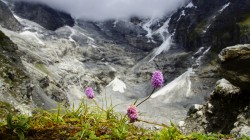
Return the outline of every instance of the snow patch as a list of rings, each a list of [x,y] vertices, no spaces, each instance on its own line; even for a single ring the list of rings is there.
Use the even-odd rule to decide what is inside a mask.
[[[181,19],[182,16],[185,16],[185,10],[183,10],[182,9],[181,14],[178,19],[177,22]]]
[[[209,24],[205,29],[204,31],[203,29],[203,33],[206,33],[209,28],[210,28],[211,24]]]
[[[203,52],[201,56],[200,56],[196,59],[195,64],[196,66],[200,66],[201,62],[201,60],[204,56],[211,48],[210,46],[208,49]]]
[[[192,1],[184,8],[193,8],[191,7],[197,8],[197,6],[194,6],[193,2],[192,4]]]
[[[0,0],[7,5],[8,5],[8,2],[4,0]]]
[[[202,52],[204,48],[205,47],[200,47],[198,51],[193,54],[196,55]]]
[[[154,50],[154,55],[153,56],[149,61],[149,62],[153,61],[153,59],[164,51],[168,51],[170,49],[172,42],[172,35],[170,35],[158,48]]]
[[[152,29],[150,28],[153,23],[155,23],[156,19],[153,18],[148,21],[143,25],[142,24],[142,28],[146,31],[147,31],[148,35],[147,33],[146,37],[152,39]]]
[[[125,83],[117,78],[116,76],[114,79],[114,80],[109,83],[106,87],[112,87],[113,92],[114,91],[117,91],[121,93],[124,93],[126,88],[127,88]]]
[[[116,28],[118,21],[119,20],[115,20],[113,23],[113,27]]]
[[[224,11],[230,4],[230,2],[229,2],[223,6],[219,11],[220,13]]]
[[[162,40],[166,40],[166,34],[169,34],[168,29],[170,20],[172,19],[170,18],[162,25],[164,26],[161,26],[157,31],[156,29],[155,33],[159,33],[161,35],[162,39]]]
[[[151,98],[155,98],[159,97],[159,99],[166,103],[182,101],[185,98],[187,98],[192,96],[191,85],[190,75],[193,73],[192,68],[189,68],[186,72],[181,75],[165,86],[156,92],[151,96]]]
[[[65,26],[70,29],[71,33],[68,38],[69,38],[70,41],[76,43],[76,42],[73,38],[72,39],[73,35],[75,35],[75,30],[72,28],[68,26]]]

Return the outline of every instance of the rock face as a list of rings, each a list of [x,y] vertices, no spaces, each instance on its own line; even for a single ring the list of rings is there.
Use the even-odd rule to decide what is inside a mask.
[[[157,43],[148,42],[148,38],[147,38],[144,36],[148,33],[146,31],[142,29],[142,27],[131,22],[119,20],[115,21],[116,20],[109,20],[111,21],[99,22],[94,24],[100,29],[102,29],[102,31],[106,36],[120,44],[122,43],[124,44],[128,44],[137,48],[144,51],[150,51],[154,48],[160,45],[161,44]]]
[[[39,24],[45,28],[49,30],[55,30],[65,25],[73,26],[74,24],[74,20],[70,15],[63,12],[60,12],[53,9],[45,5],[33,3],[31,3],[16,1],[14,5],[13,9],[17,15],[23,18],[28,19],[35,22]]]
[[[175,33],[174,38],[177,44],[184,48],[188,50],[193,50],[198,48],[201,46],[212,46],[212,50],[218,52],[223,48],[227,46],[235,45],[241,43],[249,43],[250,41],[249,22],[250,16],[246,13],[250,13],[250,0],[242,0],[238,1],[234,0],[212,0],[208,1],[202,0],[192,0],[188,6],[178,10],[178,12],[174,13],[172,17],[171,17],[169,29],[171,33]]]
[[[233,134],[242,136],[243,135],[250,137],[250,106],[247,106],[242,113],[237,116],[237,122],[234,123],[235,128],[230,132]]]
[[[14,17],[12,13],[8,7],[4,2],[0,1],[0,25],[3,27],[11,30],[15,30],[16,31],[21,29],[21,25],[20,24]]]
[[[235,85],[239,87],[243,90],[247,90],[249,93],[250,89],[249,87],[250,85],[250,44],[245,44],[247,45],[238,45],[230,47],[223,49],[219,55],[219,56],[221,63],[220,67],[221,75],[227,79]]]
[[[30,94],[26,87],[28,82],[29,82],[29,78],[22,63],[20,58],[17,54],[17,46],[7,37],[0,31],[0,77],[0,81],[2,81],[0,92],[1,94],[0,99],[1,97],[1,101],[10,102],[7,100],[9,100],[14,97],[16,97],[12,104],[13,106],[17,105],[16,102],[24,103],[29,103],[30,99]]]
[[[239,132],[242,128],[242,134],[244,128],[245,130],[245,125],[239,125],[243,122],[249,123],[249,116],[246,115],[249,111],[250,99],[249,94],[245,92],[241,92],[239,88],[233,85],[228,81],[224,79],[222,79],[217,82],[215,89],[210,98],[208,102],[204,105],[202,107],[196,108],[196,111],[190,110],[189,115],[185,121],[185,123],[182,127],[185,133],[189,133],[194,131],[203,132],[212,132],[229,133],[234,127],[238,127],[235,131]],[[243,115],[243,119],[239,118]]]
[[[17,45],[15,44],[6,36],[0,31],[0,79],[1,83],[0,96],[0,100],[3,102],[11,103],[11,105],[15,107],[18,111],[29,114],[30,112],[30,107],[37,106],[42,107],[40,108],[48,109],[55,108],[56,106],[56,102],[49,98],[46,94],[44,90],[39,86],[38,81],[34,76],[30,76],[31,74],[26,69],[26,68],[21,60],[19,55],[19,51]],[[61,95],[57,93],[59,97]]]

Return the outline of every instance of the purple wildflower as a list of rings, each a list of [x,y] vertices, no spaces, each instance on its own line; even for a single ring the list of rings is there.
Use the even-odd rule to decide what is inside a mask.
[[[158,88],[163,86],[164,80],[163,75],[161,71],[158,70],[154,72],[152,76],[151,83],[154,88]]]
[[[85,90],[85,93],[88,98],[89,99],[93,99],[94,97],[94,93],[92,88],[91,87],[87,87]]]
[[[137,109],[135,105],[130,105],[127,110],[127,114],[130,119],[131,124],[132,123],[136,121],[137,121],[138,117],[138,113]]]

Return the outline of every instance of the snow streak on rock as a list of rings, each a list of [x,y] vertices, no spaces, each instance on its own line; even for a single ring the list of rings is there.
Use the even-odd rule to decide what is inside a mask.
[[[142,28],[148,32],[149,33],[145,36],[148,37],[150,39],[152,39],[152,29],[150,28],[153,23],[155,23],[156,19],[154,18],[153,18],[149,20],[144,24],[143,23]]]
[[[223,12],[230,4],[230,2],[229,2],[223,6],[219,11],[219,12]]]

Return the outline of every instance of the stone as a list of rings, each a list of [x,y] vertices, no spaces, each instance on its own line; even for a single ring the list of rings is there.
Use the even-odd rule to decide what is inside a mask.
[[[204,115],[203,111],[198,111],[195,113],[199,116],[203,116]]]
[[[247,44],[243,45],[239,45],[228,47],[224,49],[220,52],[219,57],[221,62],[219,67],[221,75],[223,76],[233,84],[239,87],[243,90],[245,90],[250,91],[249,84],[250,86],[250,44]]]
[[[202,109],[203,105],[195,104],[191,106],[188,112],[188,116],[189,115],[193,114]]]
[[[240,88],[233,85],[228,81],[226,79],[222,79],[218,81],[217,81],[214,92],[216,95],[216,93],[219,94],[226,96],[229,94],[239,94],[240,92]]]
[[[185,125],[185,121],[180,121],[178,124],[179,127],[183,127]]]

